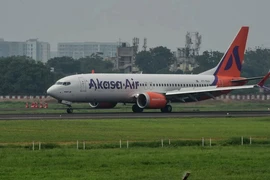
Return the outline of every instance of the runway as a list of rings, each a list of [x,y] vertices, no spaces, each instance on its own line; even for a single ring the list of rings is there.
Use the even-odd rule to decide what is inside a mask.
[[[62,114],[58,113],[44,114],[45,113],[39,114],[0,114],[0,120],[59,120],[64,119],[62,120],[73,119],[90,119],[88,120],[95,119],[122,119],[155,118],[174,118],[195,117],[199,117],[203,118],[210,117],[208,118],[219,117],[266,117],[270,116],[270,111],[204,111],[200,112],[188,111],[184,111],[186,112],[181,112],[163,113],[157,112],[131,113],[127,112],[121,113],[117,112],[113,113],[80,113],[68,114],[64,113]]]

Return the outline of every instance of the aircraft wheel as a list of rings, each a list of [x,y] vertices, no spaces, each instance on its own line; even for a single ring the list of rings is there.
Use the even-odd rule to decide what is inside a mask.
[[[167,105],[163,108],[161,108],[161,112],[165,113],[169,113],[172,112],[172,106],[171,105]]]
[[[71,108],[67,108],[67,112],[68,114],[72,114],[73,113],[73,109]]]
[[[138,108],[138,104],[137,106],[136,104],[132,106],[132,111],[136,113],[140,113],[143,112],[143,109],[139,107]]]

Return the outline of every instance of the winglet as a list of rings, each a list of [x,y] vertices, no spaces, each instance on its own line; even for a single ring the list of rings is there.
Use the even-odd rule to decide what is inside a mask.
[[[261,81],[257,84],[258,86],[268,90],[270,90],[270,89],[265,86],[264,85],[266,81],[269,77],[270,76],[270,72],[268,72]]]

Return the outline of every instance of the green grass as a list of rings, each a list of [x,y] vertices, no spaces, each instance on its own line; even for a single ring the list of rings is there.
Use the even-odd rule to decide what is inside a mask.
[[[113,180],[120,179],[164,179],[177,180],[181,178],[185,172],[190,171],[191,175],[189,179],[203,180],[207,179],[212,180],[220,179],[219,180],[239,179],[248,180],[258,179],[267,180],[270,178],[270,165],[269,167],[270,152],[269,147],[215,147],[209,148],[191,147],[173,148],[175,149],[165,148],[158,148],[154,149],[150,148],[122,149],[106,149],[79,151],[75,150],[59,149],[40,151],[33,151],[17,149],[0,149],[0,179],[61,179],[99,179],[109,179]]]
[[[160,141],[160,139],[168,140],[169,139],[191,139],[212,138],[213,140],[225,138],[226,139],[235,137],[240,138],[240,136],[258,138],[269,138],[270,136],[269,131],[270,119],[269,117],[247,118],[229,118],[160,118],[156,119],[152,118],[146,119],[136,119],[106,120],[102,119],[96,120],[18,120],[12,120],[0,121],[0,143],[30,142],[34,141],[53,142],[89,141],[98,142],[118,142],[120,139],[124,141]]]
[[[227,102],[216,100],[207,100],[209,101],[204,101],[193,103],[172,103],[173,108],[173,112],[190,111],[235,111],[239,110],[252,111],[256,110],[267,111],[270,107],[268,101],[231,101]],[[25,108],[25,102],[4,101],[0,103],[0,114],[23,113],[66,113],[66,106],[55,102],[48,102],[49,108],[47,109],[41,109]],[[120,103],[115,108],[109,109],[94,109],[89,106],[88,103],[75,103],[72,105],[74,109],[74,113],[86,113],[109,112],[132,112],[132,104],[124,105]],[[151,110],[146,109],[145,112],[160,112],[160,109],[149,109]],[[77,108],[84,108],[82,109],[75,109]],[[29,101],[29,103],[31,102],[33,101]]]
[[[269,164],[270,150],[269,117],[260,117],[256,118],[175,118],[106,120],[36,120],[0,121],[0,179],[98,179],[180,179],[186,171],[192,172],[190,179],[202,180],[207,179],[213,180],[218,179],[222,180],[237,179],[249,180],[258,179],[270,179],[270,168]],[[201,146],[201,137],[205,138],[205,147]],[[38,150],[38,141],[42,141],[42,150]],[[36,141],[35,151],[32,151],[32,141]],[[79,150],[76,149],[76,140],[80,140]],[[243,146],[240,145],[241,136],[245,137]],[[252,136],[253,144],[249,145],[249,136]],[[213,147],[209,147],[209,137],[211,137]],[[122,149],[118,148],[120,138],[122,142]],[[84,151],[82,141],[86,141],[86,148]],[[164,139],[164,148],[161,147],[161,139]],[[126,147],[126,140],[129,140],[129,148]]]

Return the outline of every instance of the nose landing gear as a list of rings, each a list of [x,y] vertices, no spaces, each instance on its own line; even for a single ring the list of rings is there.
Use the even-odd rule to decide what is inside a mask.
[[[67,111],[68,114],[72,114],[73,112],[73,108],[70,106],[68,106]]]
[[[69,106],[68,107],[66,111],[68,114],[72,114],[73,113],[73,109],[71,105],[72,103],[72,102],[64,100],[58,100],[58,104],[59,103]]]

